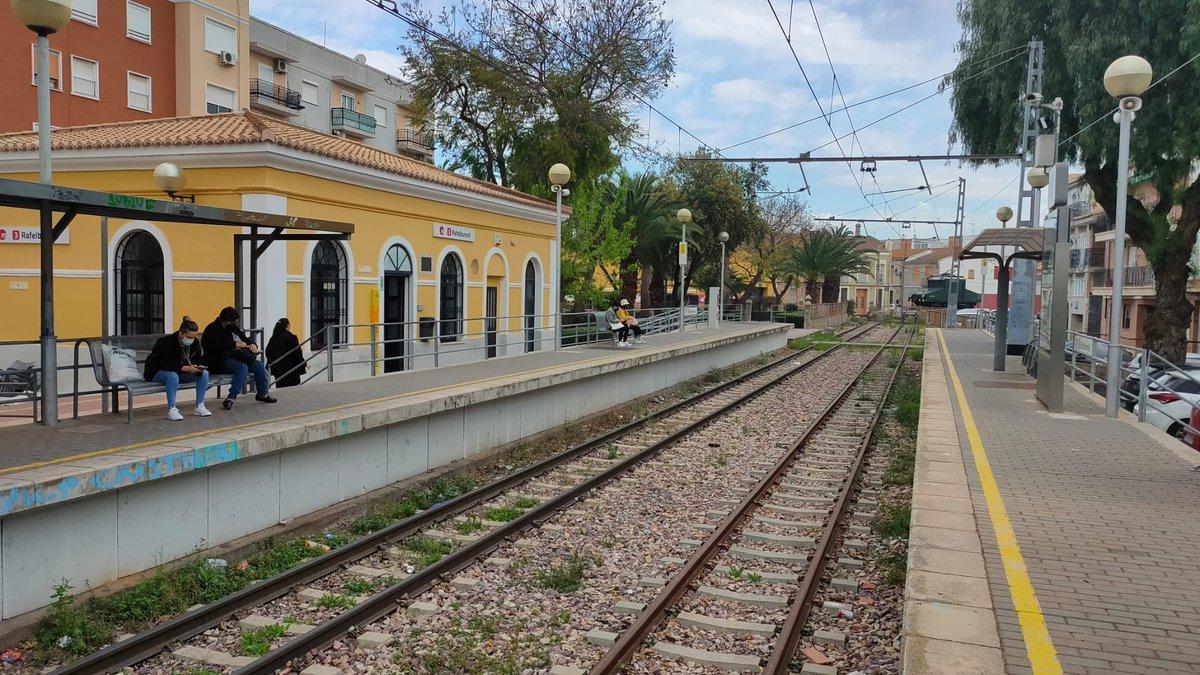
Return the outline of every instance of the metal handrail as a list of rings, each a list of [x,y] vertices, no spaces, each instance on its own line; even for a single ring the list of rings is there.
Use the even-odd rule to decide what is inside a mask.
[[[432,150],[435,144],[434,133],[430,131],[417,131],[411,128],[397,129],[397,142],[404,142],[420,146],[427,149]]]
[[[377,124],[377,120],[372,116],[361,113],[349,108],[341,107],[331,108],[331,124],[334,126],[341,126],[350,127],[368,133],[375,133]]]

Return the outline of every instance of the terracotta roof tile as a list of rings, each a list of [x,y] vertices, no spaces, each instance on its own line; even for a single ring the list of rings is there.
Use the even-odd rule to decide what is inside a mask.
[[[460,175],[417,160],[380,150],[354,141],[317,132],[250,111],[229,114],[147,120],[55,129],[52,133],[52,150],[85,150],[148,147],[175,147],[248,144],[266,142],[398,175],[536,208],[553,210],[554,203],[524,193]],[[32,132],[0,134],[0,153],[37,151],[37,134]]]

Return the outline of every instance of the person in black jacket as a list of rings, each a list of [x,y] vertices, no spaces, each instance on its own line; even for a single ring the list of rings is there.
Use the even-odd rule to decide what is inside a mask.
[[[239,328],[240,319],[237,310],[232,307],[224,307],[214,321],[204,329],[202,340],[203,349],[210,370],[215,373],[232,374],[232,382],[227,396],[222,405],[223,409],[231,410],[238,395],[242,392],[251,373],[255,380],[255,401],[274,404],[277,400],[269,395],[268,375],[262,362],[258,357],[259,349]]]
[[[290,321],[286,318],[281,318],[276,324],[272,335],[267,345],[266,354],[270,370],[275,379],[276,387],[298,386],[301,382],[301,375],[306,372],[306,366],[303,355],[299,347],[299,340],[290,330]]]
[[[195,415],[203,418],[212,415],[203,403],[209,380],[209,374],[203,362],[203,353],[198,336],[198,324],[185,315],[178,330],[157,340],[144,364],[144,379],[161,383],[165,388],[169,410],[167,416],[169,420],[178,421],[184,419],[176,406],[176,396],[180,384],[195,383],[196,395]]]

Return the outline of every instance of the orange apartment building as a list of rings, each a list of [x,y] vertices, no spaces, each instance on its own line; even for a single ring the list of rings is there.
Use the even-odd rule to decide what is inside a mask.
[[[233,111],[249,87],[249,71],[238,56],[249,52],[249,3],[236,0],[194,0],[186,3],[162,0],[72,0],[72,21],[65,29],[51,36],[52,125],[62,127]],[[0,133],[33,129],[36,117],[36,90],[34,83],[34,36],[5,6],[0,14],[0,79],[7,102],[0,109]]]

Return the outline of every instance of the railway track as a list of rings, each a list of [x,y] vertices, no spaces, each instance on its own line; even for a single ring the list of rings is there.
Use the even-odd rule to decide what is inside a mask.
[[[853,496],[875,425],[907,352],[907,342],[894,368],[881,366],[882,347],[863,371],[828,407],[819,420],[780,457],[734,509],[711,509],[696,527],[713,532],[621,634],[595,634],[594,640],[614,643],[590,672],[594,675],[618,672],[663,672],[680,662],[739,672],[789,673],[819,586],[845,522],[852,514],[865,523],[873,516],[873,491],[865,490],[856,503]],[[841,649],[847,637],[835,631],[815,631],[811,640]],[[852,580],[835,578],[828,581],[834,588],[858,585]],[[851,556],[838,562],[852,569],[863,563]],[[842,543],[847,549],[865,548],[865,544],[851,540]],[[826,610],[836,612],[848,610],[833,603]]]
[[[114,644],[54,671],[60,673],[109,672],[135,665],[138,672],[174,672],[202,667],[249,672],[270,672],[285,667],[288,661],[343,637],[396,608],[398,600],[407,600],[465,567],[509,537],[539,523],[593,489],[650,458],[675,441],[784,380],[829,357],[836,349],[825,352],[805,351],[784,357],[654,414],[584,442],[543,461],[355,541],[297,567]],[[240,635],[257,630],[269,635],[282,629],[284,635],[273,635],[273,650],[258,660],[211,648],[211,633]],[[880,334],[881,327],[870,324],[845,331],[842,338],[852,341]],[[408,546],[420,532],[421,551]],[[497,516],[497,521],[477,514]]]

